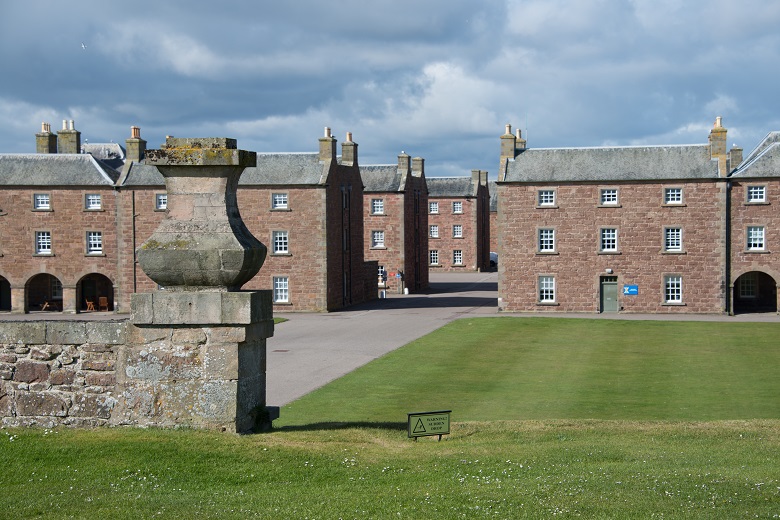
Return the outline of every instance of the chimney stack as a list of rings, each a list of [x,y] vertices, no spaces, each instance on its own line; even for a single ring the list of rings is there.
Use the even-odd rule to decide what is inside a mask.
[[[319,158],[320,162],[336,161],[336,139],[332,137],[330,128],[325,126],[324,137],[319,139]]]
[[[131,137],[126,140],[126,151],[127,155],[126,160],[129,162],[139,163],[143,160],[145,155],[147,142],[140,137],[140,128],[136,126],[131,126]]]
[[[424,165],[425,159],[421,157],[414,157],[412,160],[412,175],[415,177],[422,177],[424,174]]]
[[[399,173],[404,174],[408,173],[411,167],[410,164],[410,156],[403,151],[398,156],[398,164],[397,168]]]
[[[81,153],[81,133],[75,129],[75,125],[73,120],[67,121],[63,119],[63,128],[58,133],[58,153],[69,154],[76,154]]]
[[[50,123],[42,122],[41,132],[36,134],[36,153],[48,153],[52,154],[57,153],[57,135],[51,132],[51,128]]]
[[[347,131],[345,142],[342,143],[342,164],[350,166],[358,166],[358,145],[352,141],[352,133]]]
[[[526,149],[526,140],[522,138],[522,134],[520,129],[517,129],[515,138],[516,142],[515,150],[516,150],[515,156],[521,151]]]
[[[727,138],[727,129],[722,126],[722,117],[718,116],[709,135],[709,141],[711,152],[711,158],[718,160],[718,171],[720,177],[726,177],[728,173]]]

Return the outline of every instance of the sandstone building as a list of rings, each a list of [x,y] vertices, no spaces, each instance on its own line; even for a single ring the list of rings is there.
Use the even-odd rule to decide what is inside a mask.
[[[484,271],[489,269],[490,235],[489,212],[489,197],[486,171],[473,170],[470,177],[432,177],[427,179],[428,189],[428,231],[429,241],[428,264],[430,268],[442,271]]]
[[[428,245],[428,189],[424,172],[424,159],[400,153],[397,164],[361,166],[360,170],[364,186],[363,210],[364,214],[364,239],[366,259],[378,261],[378,279],[380,288],[393,293],[402,293],[404,289],[414,292],[425,291],[429,286],[427,261]]]
[[[565,312],[733,313],[754,310],[777,311],[777,285],[780,263],[773,254],[780,217],[776,206],[780,196],[780,156],[777,133],[770,134],[743,162],[741,148],[726,149],[727,132],[718,117],[706,143],[696,145],[541,149],[528,148],[520,135],[512,135],[509,125],[501,139],[501,156],[498,189],[499,308],[504,311]]]

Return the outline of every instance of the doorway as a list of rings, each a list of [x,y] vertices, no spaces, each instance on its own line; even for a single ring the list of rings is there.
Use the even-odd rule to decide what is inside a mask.
[[[602,276],[600,279],[600,312],[605,313],[609,313],[618,312],[618,283],[617,276]]]

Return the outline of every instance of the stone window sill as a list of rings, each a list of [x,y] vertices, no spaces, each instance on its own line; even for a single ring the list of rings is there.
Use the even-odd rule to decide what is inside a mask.
[[[686,305],[685,303],[679,302],[666,302],[662,303],[662,306],[671,307],[685,307]]]
[[[556,307],[560,305],[559,303],[555,302],[537,302],[536,304],[537,306],[546,307]]]
[[[678,251],[662,250],[661,253],[663,255],[687,255],[687,251],[682,250]]]
[[[370,247],[370,250],[385,250],[388,248],[385,246],[374,246]]]
[[[620,204],[598,204],[597,207],[600,208],[622,208],[622,205]]]
[[[34,252],[33,257],[53,257],[56,255],[53,253],[35,253]]]
[[[105,212],[106,210],[102,208],[84,208],[83,212]]]
[[[289,208],[270,208],[270,211],[273,212],[290,212],[293,211]]]
[[[556,251],[537,251],[536,254],[538,256],[555,256],[560,254]]]
[[[768,254],[772,252],[768,250],[767,250],[744,250],[743,253],[746,254]]]
[[[268,256],[277,257],[291,257],[292,255],[291,253],[287,252],[276,252],[272,253]]]
[[[662,203],[662,207],[676,208],[677,207],[687,207],[687,204],[679,203]]]
[[[33,208],[32,211],[35,212],[40,212],[44,213],[49,212],[51,212],[55,211],[51,208]]]
[[[106,254],[104,253],[85,253],[84,257],[106,257]]]
[[[598,251],[597,255],[607,255],[605,256],[614,255],[622,255],[622,252],[620,251]]]

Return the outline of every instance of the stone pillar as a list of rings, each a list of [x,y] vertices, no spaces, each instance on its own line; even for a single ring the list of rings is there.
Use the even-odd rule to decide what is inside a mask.
[[[235,140],[220,138],[194,139],[168,138],[162,150],[147,150],[146,163],[156,165],[165,179],[168,196],[167,217],[138,251],[139,264],[146,274],[166,290],[131,296],[132,319],[127,342],[120,350],[117,362],[117,386],[122,398],[112,419],[115,423],[168,427],[185,425],[198,428],[245,432],[269,428],[271,420],[265,402],[266,339],[273,334],[272,300],[270,291],[240,291],[240,287],[258,272],[266,256],[266,248],[247,230],[239,214],[236,195],[238,180],[244,168],[256,164],[256,154],[236,149]]]
[[[12,307],[11,312],[15,314],[23,314],[28,312],[28,307],[27,302],[25,296],[26,292],[24,286],[15,286],[11,285],[11,301]]]
[[[62,309],[61,309],[63,313],[74,314],[77,312],[77,291],[75,285],[64,285],[63,283],[62,290],[63,290]]]

